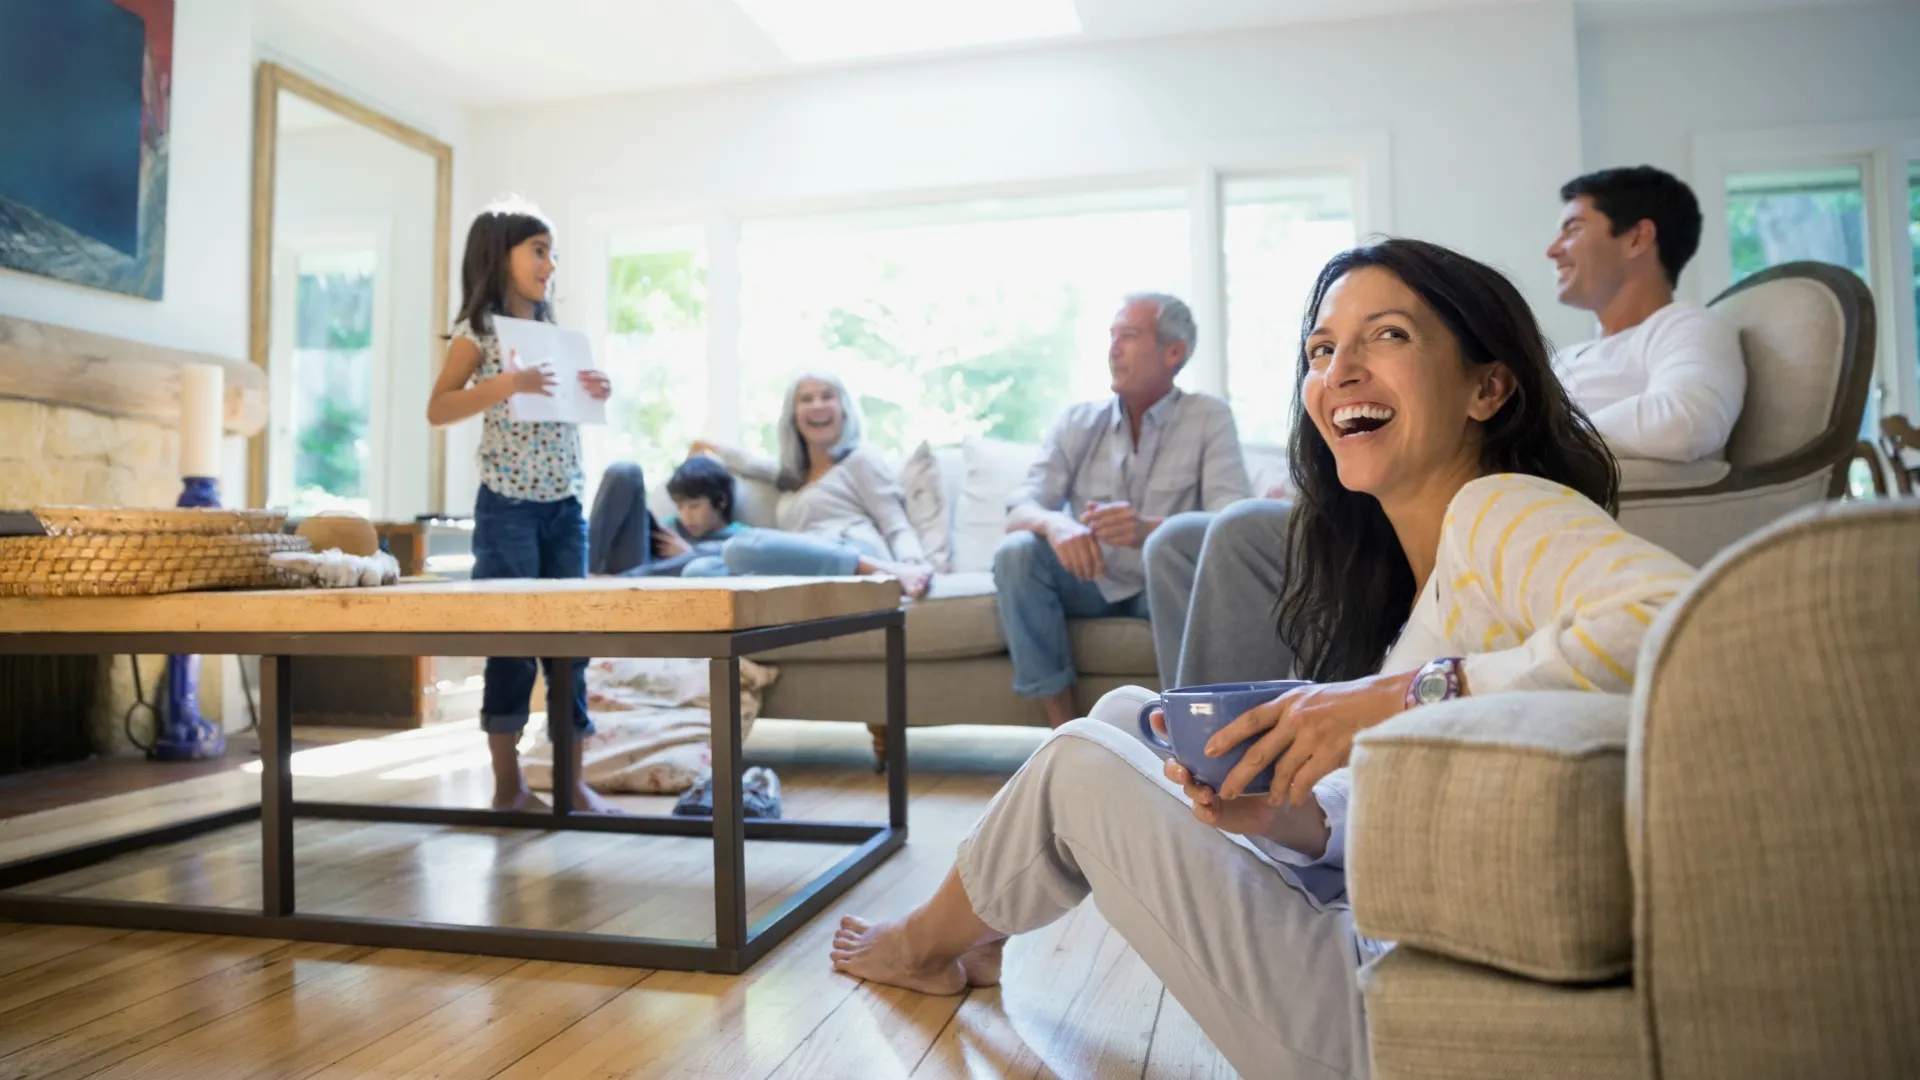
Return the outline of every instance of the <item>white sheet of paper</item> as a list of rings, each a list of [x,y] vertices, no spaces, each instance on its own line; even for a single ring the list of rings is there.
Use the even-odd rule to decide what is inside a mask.
[[[581,384],[578,373],[595,369],[590,344],[584,333],[545,322],[493,316],[492,321],[500,346],[503,365],[511,369],[515,354],[521,367],[546,367],[556,376],[550,396],[522,393],[512,395],[508,401],[510,419],[516,422],[566,422],[580,424],[606,424],[605,402],[592,398]]]

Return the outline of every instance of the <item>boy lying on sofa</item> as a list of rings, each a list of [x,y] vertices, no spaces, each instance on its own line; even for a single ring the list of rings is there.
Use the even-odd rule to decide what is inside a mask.
[[[601,483],[590,520],[590,572],[599,576],[681,576],[688,564],[702,558],[719,558],[725,541],[746,531],[748,527],[733,520],[735,500],[734,479],[723,463],[709,456],[694,456],[679,466],[666,484],[677,513],[662,526],[646,508],[644,475],[638,463],[626,462],[609,467]]]

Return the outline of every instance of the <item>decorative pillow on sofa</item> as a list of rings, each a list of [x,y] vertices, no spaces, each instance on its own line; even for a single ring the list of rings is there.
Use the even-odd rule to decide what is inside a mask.
[[[923,440],[901,467],[900,476],[905,495],[907,515],[934,570],[943,574],[952,570],[946,498],[940,469],[931,445]]]
[[[991,571],[994,552],[1005,533],[1007,499],[1023,482],[1039,451],[1037,446],[981,437],[968,437],[962,444],[965,472],[958,506],[954,509],[955,523],[952,562],[954,572]]]

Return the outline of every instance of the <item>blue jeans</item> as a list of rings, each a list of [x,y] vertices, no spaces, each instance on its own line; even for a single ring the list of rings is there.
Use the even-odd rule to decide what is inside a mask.
[[[1080,580],[1063,566],[1045,538],[1027,531],[1008,534],[994,553],[993,574],[998,608],[1014,669],[1013,691],[1023,697],[1045,697],[1066,690],[1078,681],[1067,626],[1068,618],[1147,617],[1147,598],[1143,592],[1119,601],[1107,601],[1095,583]]]
[[[720,556],[699,558],[687,563],[681,577],[732,576],[800,576],[804,577],[851,576],[858,573],[858,563],[861,556],[877,557],[877,553],[851,542],[833,543],[800,534],[755,528],[727,541]]]
[[[586,574],[587,529],[578,498],[548,502],[520,500],[499,495],[483,484],[476,498],[472,544],[475,560],[471,575],[474,580],[512,578],[582,579]],[[491,658],[487,659],[480,726],[490,734],[517,734],[526,728],[536,670],[534,658]],[[586,658],[570,659],[573,672],[573,713],[575,729],[583,735],[594,731],[587,709]],[[546,665],[549,717],[555,716],[553,689],[555,685],[551,660],[542,660]]]

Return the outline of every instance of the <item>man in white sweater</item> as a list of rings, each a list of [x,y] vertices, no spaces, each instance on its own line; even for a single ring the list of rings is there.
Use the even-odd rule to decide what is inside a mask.
[[[1559,300],[1597,314],[1602,337],[1558,352],[1553,369],[1617,457],[1683,462],[1721,458],[1744,401],[1746,370],[1736,332],[1712,311],[1673,299],[1679,274],[1698,248],[1703,220],[1693,193],[1682,181],[1658,169],[1643,166],[1590,172],[1563,185],[1559,232],[1547,252],[1559,269]],[[1187,513],[1168,518],[1147,540],[1145,558],[1148,603],[1162,684],[1191,685],[1290,677],[1294,660],[1278,638],[1273,610],[1285,574],[1287,501],[1250,498],[1220,513]]]
[[[1710,310],[1673,299],[1679,274],[1698,248],[1702,219],[1694,194],[1681,180],[1649,166],[1603,170],[1578,177],[1561,188],[1563,204],[1558,234],[1546,253],[1558,267],[1558,297],[1563,304],[1592,311],[1599,319],[1601,337],[1559,352],[1553,364],[1556,372],[1617,457],[1682,463],[1721,458],[1745,398],[1746,370],[1736,331]]]

